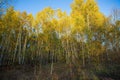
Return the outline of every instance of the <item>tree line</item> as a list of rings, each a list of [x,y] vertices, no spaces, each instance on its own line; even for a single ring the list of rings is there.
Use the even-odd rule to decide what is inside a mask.
[[[97,4],[94,0],[74,0],[72,4],[71,5],[71,12],[69,16],[66,12],[64,12],[60,9],[55,10],[49,7],[45,8],[34,16],[32,14],[28,14],[25,12],[21,12],[17,11],[12,7],[8,8],[7,11],[0,16],[0,65],[4,65],[25,64],[43,64],[41,65],[51,64],[51,74],[54,66],[54,63],[64,63],[69,65],[73,65],[78,67],[80,66],[84,67],[89,66],[96,66],[102,64],[119,64],[120,62],[119,57],[120,59],[120,14],[120,10],[116,9],[114,9],[112,14],[108,17],[107,17],[101,13]]]

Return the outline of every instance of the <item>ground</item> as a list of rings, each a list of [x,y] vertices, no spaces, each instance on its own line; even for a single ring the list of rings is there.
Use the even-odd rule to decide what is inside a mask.
[[[85,69],[75,69],[77,68],[72,69],[72,73],[70,67],[64,64],[61,64],[57,63],[59,64],[54,64],[54,69],[52,74],[50,74],[51,66],[49,65],[40,66],[39,64],[39,66],[37,65],[38,66],[32,65],[18,65],[14,66],[16,65],[12,66],[1,66],[0,69],[0,80],[116,80],[109,77],[101,76],[99,76],[95,75],[92,71]]]

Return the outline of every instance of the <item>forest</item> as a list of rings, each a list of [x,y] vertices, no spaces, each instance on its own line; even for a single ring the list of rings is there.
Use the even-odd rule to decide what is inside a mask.
[[[6,8],[6,11],[2,13],[2,6],[4,6],[2,2],[0,2],[0,79],[3,80],[119,80],[120,78],[120,21],[120,9],[113,9],[111,15],[105,16],[100,10],[95,0],[72,0],[74,1],[70,4],[71,8],[71,12],[72,13],[68,14],[60,9],[52,9],[51,7],[47,7],[40,11],[34,16],[32,14],[28,14],[26,11],[22,12],[14,10],[14,7],[10,7]]]

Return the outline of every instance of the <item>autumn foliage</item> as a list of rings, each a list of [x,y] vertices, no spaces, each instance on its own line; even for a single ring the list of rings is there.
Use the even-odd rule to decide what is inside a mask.
[[[65,63],[65,64],[74,66],[77,68],[86,68],[91,67],[97,70],[100,65],[102,65],[107,66],[113,64],[111,65],[116,65],[120,63],[120,59],[119,61],[120,55],[120,20],[117,18],[120,17],[114,14],[120,14],[115,11],[113,10],[114,13],[109,17],[104,16],[103,13],[101,13],[97,4],[94,0],[74,0],[72,4],[71,5],[71,12],[69,16],[66,12],[61,12],[63,11],[59,9],[55,10],[49,7],[45,8],[34,16],[32,14],[28,14],[25,12],[21,12],[17,11],[12,7],[8,8],[6,12],[2,15],[0,17],[0,65],[4,65],[25,64],[32,64],[37,65],[35,64],[45,65],[50,64],[51,69],[50,74],[53,74],[54,67],[54,63]],[[72,67],[71,70],[72,72]]]

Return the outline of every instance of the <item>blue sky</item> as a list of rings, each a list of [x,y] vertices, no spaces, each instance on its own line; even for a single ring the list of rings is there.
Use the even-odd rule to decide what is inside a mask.
[[[58,9],[58,8],[62,9],[62,10],[67,12],[69,14],[71,10],[70,5],[71,4],[73,0],[16,0],[14,7],[15,7],[15,10],[18,10],[22,12],[22,11],[26,11],[28,13],[32,13],[34,15],[38,12],[42,10],[43,8],[48,7],[48,6],[53,8],[54,9]],[[112,9],[115,8],[119,8],[120,10],[120,0],[97,0],[97,2],[101,12],[105,14],[107,16],[110,14]]]

